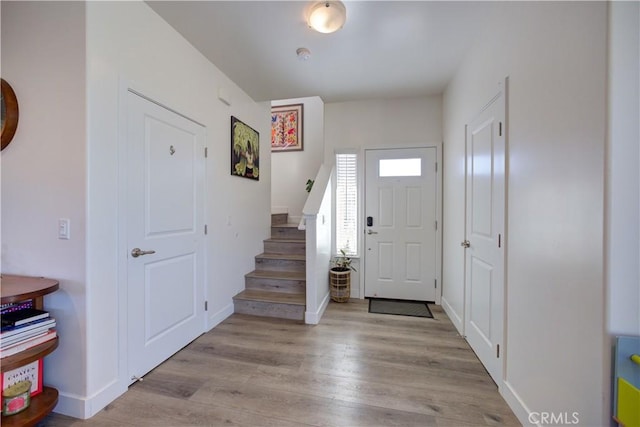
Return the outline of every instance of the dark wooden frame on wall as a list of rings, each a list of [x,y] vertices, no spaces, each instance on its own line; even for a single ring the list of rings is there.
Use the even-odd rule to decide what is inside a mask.
[[[249,126],[245,123],[231,115],[231,175],[238,176],[255,180],[259,180],[259,159],[260,155],[259,132]]]
[[[7,81],[1,78],[2,108],[3,112],[1,133],[1,146],[0,150],[4,150],[9,144],[13,138],[17,129],[19,117],[19,112],[17,98],[12,88]]]

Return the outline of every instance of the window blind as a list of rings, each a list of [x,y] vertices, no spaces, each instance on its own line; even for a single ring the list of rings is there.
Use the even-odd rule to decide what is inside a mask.
[[[357,154],[336,154],[336,254],[343,250],[349,255],[357,255],[358,243],[357,222],[358,214],[357,210],[358,202],[357,197],[358,193],[357,178]]]

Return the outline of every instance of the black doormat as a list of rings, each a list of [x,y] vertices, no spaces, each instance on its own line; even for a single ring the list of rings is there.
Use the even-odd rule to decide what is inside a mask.
[[[434,318],[426,302],[420,301],[400,300],[392,299],[370,298],[369,301],[369,313],[387,314],[419,317]]]

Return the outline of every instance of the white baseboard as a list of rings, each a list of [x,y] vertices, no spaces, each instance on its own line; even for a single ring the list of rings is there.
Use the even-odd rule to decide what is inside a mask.
[[[441,299],[441,305],[448,316],[458,331],[459,335],[464,335],[464,329],[463,320],[461,316],[459,316],[443,295]]]
[[[533,424],[529,421],[529,415],[531,411],[527,407],[520,397],[508,381],[503,381],[503,386],[498,389],[500,389],[500,393],[503,397],[508,405],[512,410],[522,425],[524,426],[537,425]]]
[[[357,299],[362,299],[360,295],[360,288],[358,287],[352,286],[350,290],[350,298]]]
[[[317,311],[313,312],[307,311],[305,313],[305,324],[318,324],[327,307],[330,300],[330,294],[328,291],[324,298]]]
[[[232,301],[231,303],[224,307],[220,310],[215,313],[211,314],[207,319],[206,331],[209,331],[219,324],[227,318],[234,313],[234,306]]]
[[[90,397],[83,397],[63,392],[59,392],[58,402],[53,412],[79,419],[88,419],[95,415],[105,407],[127,391],[127,385],[122,385],[119,381],[114,381]]]
[[[59,392],[58,401],[52,412],[80,419],[85,419],[89,418],[88,412],[86,408],[87,406],[87,399],[76,395]]]

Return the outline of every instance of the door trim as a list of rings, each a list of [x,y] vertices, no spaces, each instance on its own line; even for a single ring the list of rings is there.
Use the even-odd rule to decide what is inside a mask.
[[[128,300],[127,296],[128,270],[127,222],[125,218],[127,214],[127,188],[128,174],[127,170],[128,110],[128,94],[132,93],[146,100],[170,111],[204,128],[205,139],[204,144],[206,148],[207,127],[200,122],[167,106],[156,93],[127,78],[120,77],[118,91],[118,111],[117,172],[118,178],[117,187],[118,191],[117,224],[117,250],[116,254],[117,266],[117,278],[118,306],[117,310],[118,382],[125,392],[131,383],[129,376],[128,355]],[[203,268],[203,290],[204,300],[208,301],[208,280],[206,264],[207,254],[207,236],[202,236],[205,242],[202,249],[205,262]],[[206,224],[207,212],[206,194],[208,194],[207,171],[207,163],[205,160],[203,175],[203,219]],[[206,310],[202,326],[202,333],[206,332],[208,318]]]
[[[465,179],[464,192],[465,207],[464,218],[464,241],[469,239],[469,231],[467,227],[469,210],[468,203],[468,146],[469,142],[467,138],[469,125],[478,119],[496,101],[503,96],[504,110],[504,123],[502,131],[504,136],[504,157],[503,200],[502,248],[502,271],[503,275],[502,286],[502,312],[500,316],[502,320],[502,327],[500,345],[500,379],[496,382],[499,390],[502,394],[503,387],[507,382],[507,357],[508,351],[507,332],[508,328],[507,319],[508,303],[507,305],[508,285],[507,275],[508,269],[508,189],[509,167],[509,80],[508,76],[497,83],[495,93],[465,125],[465,164],[464,175]],[[463,293],[463,304],[461,328],[461,333],[466,341],[467,334],[469,286],[467,282],[467,255],[466,250],[463,257],[463,272],[464,276]]]
[[[442,142],[435,143],[400,145],[374,145],[364,148],[360,153],[360,159],[362,166],[361,171],[362,184],[359,193],[361,203],[360,207],[361,217],[360,225],[362,238],[361,247],[363,248],[361,256],[362,265],[360,267],[362,274],[360,274],[360,291],[361,299],[364,299],[365,291],[365,274],[366,254],[364,248],[364,242],[366,230],[364,218],[366,202],[366,151],[385,150],[425,148],[435,148],[437,168],[436,173],[436,219],[438,226],[436,233],[436,243],[435,272],[437,284],[435,295],[435,304],[440,305],[442,296],[442,193]]]

